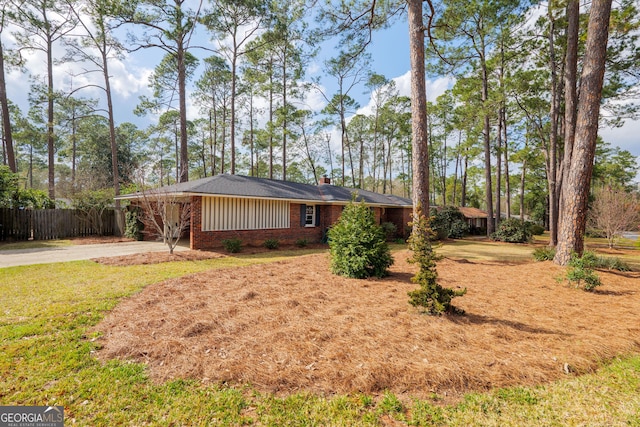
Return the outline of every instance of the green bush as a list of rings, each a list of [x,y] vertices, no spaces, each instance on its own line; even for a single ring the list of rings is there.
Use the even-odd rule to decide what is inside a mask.
[[[595,269],[604,269],[622,271],[630,271],[630,266],[618,258],[611,258],[597,255],[591,251],[584,251],[582,258],[584,263],[588,268]]]
[[[304,238],[300,238],[296,240],[295,245],[300,248],[303,248],[307,246],[308,244],[308,240]]]
[[[532,234],[530,229],[525,222],[515,218],[508,218],[500,222],[495,233],[491,236],[495,240],[512,243],[524,243],[531,240]]]
[[[136,240],[142,240],[142,232],[144,225],[139,219],[139,209],[133,209],[125,211],[125,225],[124,236]]]
[[[392,240],[394,236],[395,236],[397,231],[397,227],[394,223],[390,222],[383,222],[381,225],[387,239],[388,240]]]
[[[533,258],[537,261],[544,261],[553,260],[553,259],[555,255],[555,248],[549,247],[550,246],[546,246],[544,247],[539,247],[534,250],[533,254]]]
[[[593,291],[596,287],[601,285],[600,277],[594,272],[593,269],[597,262],[597,256],[591,252],[584,252],[583,256],[581,257],[576,254],[572,254],[569,264],[569,268],[567,272],[567,278],[570,283],[574,283],[576,288],[582,287],[585,291]]]
[[[615,270],[623,272],[627,272],[631,270],[630,266],[626,263],[618,258],[604,258],[603,256],[604,263],[603,267],[606,268],[610,270]]]
[[[421,307],[426,314],[437,315],[447,312],[463,313],[451,304],[451,300],[455,297],[464,295],[467,289],[455,290],[441,287],[437,282],[436,261],[440,258],[434,253],[429,239],[433,232],[430,228],[426,218],[418,208],[417,215],[413,217],[413,223],[410,224],[413,230],[408,243],[413,255],[407,262],[418,264],[420,270],[411,280],[421,288],[408,292],[410,305]]]
[[[24,189],[20,187],[20,179],[18,174],[12,172],[7,165],[0,165],[0,208],[17,208],[40,209],[51,209],[55,208],[55,202],[49,198],[47,194],[43,191],[30,188]]]
[[[332,227],[328,233],[331,261],[331,270],[335,274],[353,278],[382,277],[386,276],[388,267],[392,265],[393,261],[384,230],[375,223],[375,217],[373,211],[362,203],[356,203],[353,199],[344,209],[339,219]]]
[[[237,253],[241,251],[242,249],[242,241],[238,238],[232,238],[228,239],[225,239],[221,242],[225,250],[230,253]]]
[[[540,235],[544,234],[545,228],[541,225],[529,222],[527,223],[530,231],[532,235]]]
[[[280,244],[279,240],[277,239],[266,239],[263,244],[264,247],[271,250],[279,248]]]
[[[457,207],[451,206],[446,206],[440,209],[432,209],[430,223],[431,228],[437,235],[438,239],[454,238],[453,239],[461,238],[469,234],[470,230],[464,216]]]

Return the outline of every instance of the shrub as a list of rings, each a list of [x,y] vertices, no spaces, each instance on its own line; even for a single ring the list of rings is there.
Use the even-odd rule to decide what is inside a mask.
[[[139,219],[139,213],[138,209],[133,209],[125,211],[125,228],[124,233],[125,237],[131,238],[137,240],[142,240],[143,234],[142,236],[143,223]]]
[[[597,258],[592,252],[585,252],[582,257],[581,257],[576,254],[572,254],[569,264],[569,268],[567,272],[567,278],[570,283],[574,283],[576,288],[582,287],[586,291],[591,291],[602,284],[598,275],[594,273],[593,269],[595,264],[596,264]]]
[[[413,251],[413,255],[408,261],[419,265],[419,272],[412,279],[413,282],[418,284],[420,288],[416,290],[408,292],[410,298],[409,303],[414,306],[422,307],[426,314],[437,315],[447,312],[454,312],[461,313],[462,311],[456,308],[451,304],[451,300],[455,297],[465,295],[466,289],[456,291],[448,288],[444,288],[437,283],[437,279],[436,262],[439,258],[434,252],[430,243],[429,236],[433,233],[428,224],[426,217],[422,215],[419,208],[416,215],[413,218],[413,223],[409,224],[414,228],[409,239],[409,247]]]
[[[228,239],[225,239],[221,242],[226,251],[230,253],[237,253],[241,251],[242,249],[242,241],[238,238],[232,238]]]
[[[461,238],[469,234],[470,231],[469,226],[464,217],[464,216],[457,207],[451,206],[446,206],[439,210],[435,209],[432,210],[432,217],[430,221],[431,228],[437,235],[438,239],[455,238]]]
[[[530,230],[526,223],[516,218],[509,218],[501,221],[495,233],[491,236],[495,240],[512,243],[522,243],[530,241],[532,235]]]
[[[387,239],[388,240],[390,240],[395,236],[397,231],[397,227],[394,223],[390,222],[383,222],[381,225]]]
[[[546,246],[544,247],[539,247],[534,250],[533,254],[533,258],[537,261],[544,261],[553,260],[553,259],[555,255],[555,248],[554,248]]]
[[[279,240],[275,239],[266,239],[263,244],[264,247],[271,250],[273,249],[277,249],[278,248],[280,244]]]
[[[331,270],[335,274],[353,278],[382,277],[387,275],[387,269],[393,262],[383,229],[375,223],[375,218],[372,210],[362,203],[356,203],[353,199],[343,211],[339,219],[328,232],[331,261]]]
[[[610,270],[615,270],[623,272],[627,272],[631,270],[630,266],[626,263],[618,258],[603,258],[604,262],[605,260],[605,264],[603,267],[607,268]]]
[[[295,245],[300,248],[303,248],[307,246],[308,244],[308,240],[304,238],[300,238],[295,241]]]
[[[529,222],[527,223],[530,231],[532,235],[540,235],[544,234],[545,228],[541,225]]]

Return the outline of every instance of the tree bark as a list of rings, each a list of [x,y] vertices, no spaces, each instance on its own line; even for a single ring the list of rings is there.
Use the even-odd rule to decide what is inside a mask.
[[[7,160],[7,164],[13,173],[17,173],[17,167],[15,157],[15,153],[13,145],[11,121],[6,88],[4,65],[4,56],[2,43],[0,39],[0,113],[2,117]]]
[[[557,74],[557,63],[555,49],[555,41],[554,37],[555,25],[551,12],[552,4],[551,1],[548,6],[549,21],[550,23],[548,39],[549,39],[549,65],[551,72],[551,93],[550,116],[549,144],[547,164],[548,189],[549,209],[549,216],[550,246],[555,247],[557,243],[558,212],[559,204],[556,187],[557,187],[557,161],[558,139],[558,122],[560,107],[560,89]]]
[[[577,71],[578,49],[579,25],[579,0],[569,0],[567,6],[566,13],[568,22],[567,33],[567,44],[565,60],[564,85],[565,94],[564,95],[565,106],[564,123],[564,151],[563,160],[560,171],[559,182],[557,193],[561,195],[564,184],[565,178],[570,167],[575,137],[576,119],[577,89]],[[560,200],[559,215],[561,216],[564,209],[561,196]]]
[[[178,71],[179,101],[180,123],[180,154],[179,165],[180,173],[178,182],[187,182],[189,179],[189,168],[188,147],[187,124],[186,97],[186,77],[185,50],[180,40],[177,51]]]
[[[413,203],[413,214],[417,214],[419,208],[425,215],[429,215],[429,161],[427,127],[426,86],[425,77],[425,48],[422,0],[407,0],[408,10],[411,76],[411,94],[412,102],[411,106],[412,122],[412,147],[413,189],[412,193]]]
[[[558,234],[558,242],[554,262],[561,265],[566,265],[570,259],[572,251],[582,255],[584,247],[584,235],[586,223],[587,206],[594,161],[598,127],[599,111],[605,70],[609,23],[612,0],[594,0],[592,4],[586,42],[583,70],[581,76],[576,126],[575,144],[566,183],[562,192],[564,211]]]

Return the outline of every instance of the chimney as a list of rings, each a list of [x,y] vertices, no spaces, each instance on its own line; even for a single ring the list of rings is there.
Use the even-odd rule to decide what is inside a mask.
[[[330,184],[331,182],[330,178],[327,177],[327,175],[323,175],[323,177],[319,179],[319,184]]]

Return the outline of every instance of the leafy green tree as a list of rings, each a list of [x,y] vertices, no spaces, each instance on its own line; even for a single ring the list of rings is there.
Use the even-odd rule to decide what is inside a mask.
[[[329,242],[331,261],[331,270],[335,274],[353,278],[383,277],[388,274],[387,269],[394,263],[386,239],[386,235],[382,227],[376,224],[373,211],[363,203],[356,202],[354,193],[354,198],[344,209],[339,219],[329,230]]]
[[[208,133],[210,174],[225,173],[225,150],[229,124],[229,114],[231,94],[231,71],[223,58],[218,56],[212,56],[204,59],[205,68],[203,74],[195,83],[196,88],[194,95],[196,103],[200,106],[202,112],[208,116]],[[220,155],[216,157],[218,150]]]
[[[55,200],[55,157],[54,102],[56,95],[54,88],[54,76],[53,72],[54,60],[54,45],[70,33],[76,25],[76,20],[66,4],[58,0],[32,0],[24,1],[10,0],[14,6],[15,16],[14,23],[22,30],[15,34],[18,45],[24,49],[42,52],[46,57],[46,87],[43,93],[47,106],[47,117],[46,121],[47,131],[48,171],[48,193],[50,198]]]
[[[236,103],[238,91],[239,60],[248,53],[247,44],[262,26],[262,20],[267,13],[265,1],[260,0],[220,0],[211,2],[213,8],[207,12],[203,19],[204,24],[214,34],[214,38],[225,38],[229,37],[231,41],[230,45],[221,43],[219,49],[230,62],[231,81],[230,104],[230,173],[235,175],[236,135]]]
[[[120,195],[120,185],[118,145],[111,86],[110,62],[115,59],[121,59],[124,46],[113,36],[111,26],[117,13],[117,3],[111,0],[86,0],[82,2],[71,0],[66,0],[79,25],[83,29],[84,33],[80,40],[76,38],[68,40],[69,51],[71,57],[89,64],[102,75],[103,85],[98,85],[104,92],[109,129],[109,140],[111,152],[112,186],[116,197]],[[115,203],[116,215],[120,210],[120,200],[116,199]],[[72,181],[75,186],[75,176],[72,176]],[[72,173],[76,172],[73,163]],[[123,230],[117,230],[118,235]]]
[[[55,203],[50,199],[44,191],[30,188],[26,189],[20,188],[20,178],[18,174],[12,172],[8,166],[4,165],[0,165],[0,207],[5,208],[19,208],[42,209],[50,209],[55,207]]]
[[[189,9],[184,6],[188,4],[186,0],[136,0],[119,2],[118,16],[126,23],[135,25],[138,30],[131,34],[132,50],[152,48],[160,49],[166,53],[162,61],[155,71],[154,91],[166,88],[167,79],[173,83],[172,89],[177,86],[180,136],[179,153],[179,182],[189,181],[188,168],[188,129],[186,105],[187,92],[186,85],[197,58],[189,52],[194,48],[191,43],[194,32],[200,19],[202,0],[196,1],[194,9]]]

